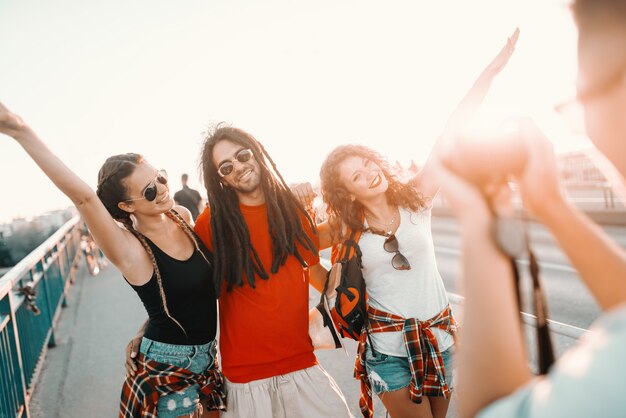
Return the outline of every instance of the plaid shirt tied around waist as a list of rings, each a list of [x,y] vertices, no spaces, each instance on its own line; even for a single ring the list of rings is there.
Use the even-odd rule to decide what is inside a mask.
[[[201,373],[193,373],[186,369],[152,360],[139,353],[137,360],[138,370],[135,376],[126,378],[122,390],[119,418],[157,418],[157,404],[159,397],[181,391],[195,384],[200,385],[200,401],[206,401],[205,404],[209,410],[226,410],[226,396],[224,392],[224,378],[218,368],[217,358],[212,367]]]
[[[422,396],[450,398],[450,391],[445,376],[444,365],[436,338],[432,331],[433,328],[439,328],[449,333],[454,337],[459,327],[448,304],[446,308],[430,319],[423,321],[413,318],[408,319],[370,307],[367,308],[368,316],[367,332],[362,332],[359,341],[354,373],[355,377],[361,381],[361,394],[359,404],[362,413],[365,418],[371,418],[373,414],[373,405],[371,383],[366,372],[366,345],[368,333],[388,332],[402,332],[412,377],[409,389],[411,401],[421,404]]]

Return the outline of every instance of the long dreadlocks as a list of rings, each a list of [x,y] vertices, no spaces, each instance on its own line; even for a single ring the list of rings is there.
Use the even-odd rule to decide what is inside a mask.
[[[211,213],[212,242],[214,255],[214,282],[216,286],[216,295],[220,293],[221,281],[225,279],[229,292],[234,285],[243,286],[243,274],[251,287],[255,287],[255,273],[262,279],[268,279],[269,275],[257,252],[251,243],[248,227],[240,210],[238,197],[236,191],[222,183],[213,160],[213,149],[218,142],[226,140],[251,150],[260,168],[260,186],[264,194],[270,234],[273,246],[273,258],[270,270],[274,275],[290,255],[294,255],[303,266],[307,265],[295,243],[300,243],[305,250],[317,253],[315,245],[303,229],[301,216],[305,217],[314,232],[315,224],[301,204],[295,199],[273,161],[260,142],[243,130],[220,123],[207,134],[203,145],[201,166]]]

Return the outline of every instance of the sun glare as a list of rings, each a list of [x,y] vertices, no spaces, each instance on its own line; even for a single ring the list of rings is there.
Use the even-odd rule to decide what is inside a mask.
[[[0,4],[0,37],[12,41],[0,44],[0,54],[6,63],[0,83],[1,100],[25,118],[70,167],[93,186],[100,166],[106,157],[121,152],[143,152],[153,164],[167,168],[176,189],[182,172],[190,173],[190,186],[201,189],[197,167],[201,132],[212,122],[227,121],[252,133],[265,144],[287,181],[316,181],[323,158],[339,143],[364,143],[406,166],[412,161],[422,165],[455,106],[516,27],[522,30],[516,51],[505,70],[497,77],[473,124],[489,123],[509,115],[528,115],[536,119],[560,152],[586,146],[563,128],[551,109],[555,103],[572,94],[576,67],[574,25],[562,1],[531,0],[523,2],[487,0],[468,2],[456,0],[425,4],[408,0],[384,4],[373,1],[295,3],[283,0],[242,4],[218,1],[195,7],[155,3],[150,9],[150,19],[145,19],[146,9],[117,0],[99,4],[96,9],[76,0],[65,8],[45,6],[35,9],[22,2]],[[0,143],[0,177],[17,181],[3,183],[3,192],[12,202],[0,206],[0,221],[69,205],[69,201],[50,184],[17,146],[4,137]]]

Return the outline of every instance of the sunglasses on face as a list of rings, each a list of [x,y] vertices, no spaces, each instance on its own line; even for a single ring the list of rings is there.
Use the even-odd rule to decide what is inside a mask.
[[[250,160],[253,155],[252,151],[249,149],[242,149],[236,154],[234,159],[221,163],[218,168],[218,172],[220,176],[225,177],[229,175],[233,172],[234,168],[234,162],[236,161],[240,163],[244,163]]]
[[[393,257],[391,262],[394,269],[399,270],[410,270],[411,268],[410,264],[408,260],[404,255],[400,253],[398,241],[394,234],[391,234],[384,242],[383,247],[385,251],[391,253],[396,253]]]
[[[133,201],[140,200],[144,199],[150,202],[154,201],[158,193],[157,185],[156,182],[166,185],[168,180],[167,173],[165,170],[159,170],[156,176],[143,190],[142,197],[139,198],[127,199],[127,201]]]

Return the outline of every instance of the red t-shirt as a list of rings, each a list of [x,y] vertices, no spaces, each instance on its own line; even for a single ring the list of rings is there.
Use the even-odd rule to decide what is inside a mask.
[[[269,275],[269,279],[264,280],[256,276],[254,289],[249,286],[245,278],[243,287],[235,286],[229,293],[224,282],[219,300],[220,335],[219,339],[222,371],[231,382],[243,383],[304,369],[317,364],[308,332],[308,310],[309,288],[308,274],[295,256],[290,256],[274,275],[270,271],[272,260],[272,241],[269,232],[266,205],[258,206],[240,205],[241,212],[247,224],[251,241]],[[207,247],[212,250],[210,218],[210,212],[208,208],[196,219],[195,231]],[[319,263],[319,256],[298,246],[299,252],[310,266]],[[303,227],[317,247],[320,240],[311,230],[303,216]]]

